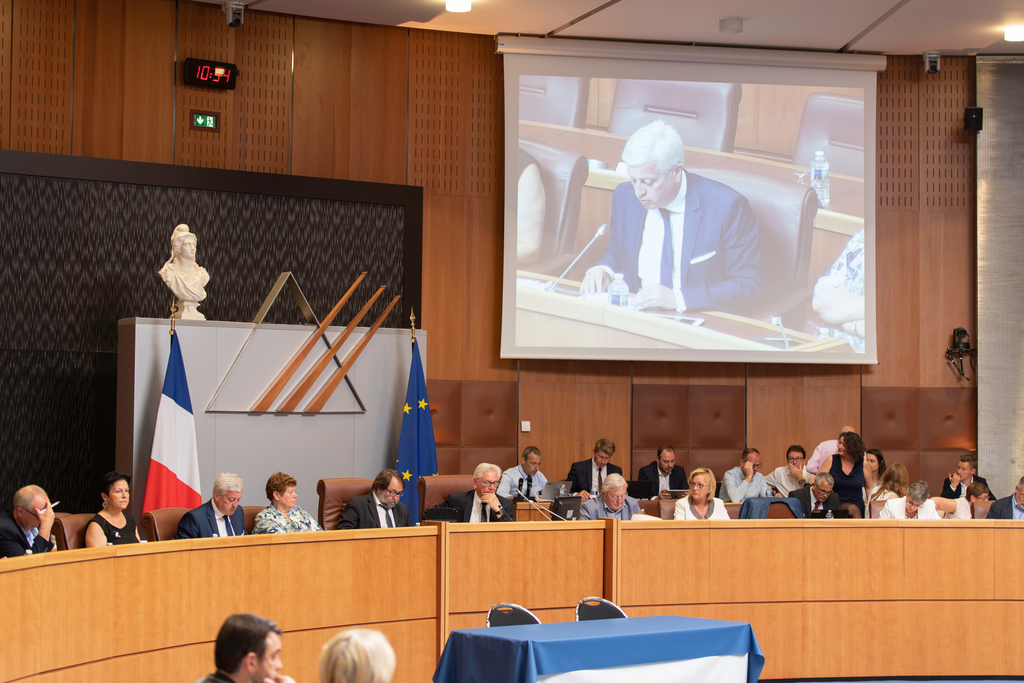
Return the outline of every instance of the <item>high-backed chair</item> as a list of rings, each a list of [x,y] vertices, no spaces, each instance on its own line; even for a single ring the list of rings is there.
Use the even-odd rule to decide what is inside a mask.
[[[583,599],[577,604],[575,612],[575,621],[584,621],[623,618],[629,618],[626,614],[619,606],[612,602],[603,598],[597,597],[588,597]]]
[[[851,503],[841,503],[840,508],[847,511],[849,518],[854,519],[861,519],[862,517],[860,510],[857,506]]]
[[[528,625],[541,624],[541,620],[529,610],[515,603],[499,603],[491,607],[487,614],[485,623],[487,627],[494,627],[520,625]]]
[[[608,125],[608,133],[628,137],[641,127],[659,119],[675,127],[681,137],[684,146],[727,152],[733,152],[738,118],[738,109],[742,95],[741,84],[631,80],[620,79],[617,83]]]
[[[154,510],[144,513],[142,517],[142,524],[146,534],[146,539],[151,542],[173,539],[180,521],[184,514],[190,510],[187,508],[176,507]]]
[[[365,478],[331,478],[318,480],[317,491],[319,497],[318,514],[318,522],[323,530],[336,530],[342,515],[349,500],[356,496],[369,494],[371,492],[373,480]]]
[[[416,484],[419,497],[419,513],[421,520],[425,510],[442,502],[453,492],[465,492],[473,488],[473,475],[438,475],[427,477],[421,477]]]
[[[543,76],[524,76],[519,78],[519,118],[522,120],[581,128],[585,127],[589,93],[590,78]]]
[[[868,517],[872,519],[878,519],[880,511],[884,506],[886,501],[878,500],[870,501],[867,507]]]
[[[250,535],[253,531],[256,517],[266,506],[243,506],[244,518],[245,516],[246,533]]]
[[[94,515],[93,513],[82,513],[78,514],[65,514],[55,518],[52,530],[57,550],[65,550],[76,549],[85,547],[85,534],[87,525]]]
[[[638,503],[642,513],[651,516],[660,518],[661,516],[659,500],[639,500]]]
[[[817,197],[811,186],[757,174],[731,170],[693,168],[694,173],[725,184],[746,198],[757,221],[763,279],[765,290],[760,303],[750,312],[754,317],[765,318],[776,315],[782,318],[787,327],[799,330],[803,328],[813,284],[809,282],[809,275],[814,222],[818,209]]]
[[[765,519],[796,519],[796,517],[787,503],[780,501],[769,504]]]
[[[800,127],[793,157],[793,164],[808,168],[815,157],[815,151],[823,151],[830,167],[830,173],[839,174],[860,178],[864,178],[864,100],[828,93],[812,93],[805,101]]]
[[[560,274],[574,257],[577,228],[579,220],[582,192],[589,174],[587,159],[578,153],[554,148],[538,143],[522,140],[519,144],[521,154],[529,155],[521,160],[524,168],[531,161],[536,162],[544,191],[545,205],[543,225],[535,257],[525,257],[517,263],[518,267],[544,273]],[[591,228],[596,232],[596,225]]]
[[[725,507],[730,519],[739,519],[740,508],[742,507],[742,503],[729,503],[725,503]]]
[[[973,519],[986,519],[991,505],[994,501],[991,500],[987,501],[977,501],[971,504],[972,515]]]
[[[659,510],[659,516],[664,520],[670,520],[674,519],[674,515],[677,499],[664,500],[660,499],[658,500]]]

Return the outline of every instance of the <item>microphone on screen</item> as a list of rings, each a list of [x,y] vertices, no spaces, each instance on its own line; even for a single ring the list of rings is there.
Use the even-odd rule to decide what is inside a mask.
[[[603,223],[598,229],[594,236],[577,256],[557,279],[546,286],[545,290],[550,292],[554,290],[559,283],[564,279],[567,274],[576,264],[584,254],[585,254],[598,238],[602,236],[607,231],[608,225]]]

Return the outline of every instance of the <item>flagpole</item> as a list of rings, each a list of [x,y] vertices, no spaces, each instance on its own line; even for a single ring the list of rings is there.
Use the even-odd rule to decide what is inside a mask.
[[[410,310],[411,332],[411,339],[412,343],[415,343],[416,334],[415,319],[414,310],[411,306]]]

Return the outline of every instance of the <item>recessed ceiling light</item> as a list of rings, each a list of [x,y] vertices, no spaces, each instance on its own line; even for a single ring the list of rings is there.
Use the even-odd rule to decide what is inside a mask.
[[[730,33],[734,34],[743,32],[743,19],[739,18],[724,18],[719,20],[719,27],[720,33]]]
[[[471,9],[471,0],[446,0],[446,10],[449,12],[469,12]]]
[[[1004,28],[1004,40],[1011,42],[1019,42],[1024,41],[1024,26],[1018,25],[1014,26],[1008,26]]]

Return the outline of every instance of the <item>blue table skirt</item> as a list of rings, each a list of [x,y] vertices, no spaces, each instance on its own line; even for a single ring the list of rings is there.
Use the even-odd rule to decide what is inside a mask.
[[[750,624],[674,616],[657,616],[636,618],[458,630],[452,632],[433,676],[434,683],[534,683],[539,676],[578,670],[614,667],[727,655],[748,654],[748,683],[757,681],[765,660]]]

